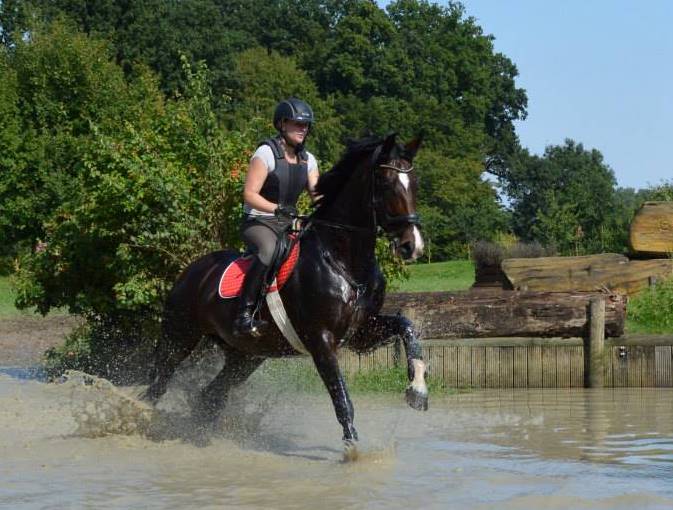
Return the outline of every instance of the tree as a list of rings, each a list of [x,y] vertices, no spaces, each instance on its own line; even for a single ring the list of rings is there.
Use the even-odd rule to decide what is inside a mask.
[[[136,316],[145,321],[156,321],[166,293],[181,270],[194,258],[225,245],[238,247],[242,171],[250,151],[250,140],[238,133],[227,132],[218,127],[209,96],[205,67],[193,74],[188,68],[186,95],[168,102],[151,117],[123,123],[114,132],[95,131],[83,149],[74,176],[77,192],[70,195],[45,218],[44,242],[41,248],[25,255],[20,264],[19,306],[36,306],[43,314],[56,307],[67,307],[71,312],[93,317]]]
[[[293,96],[302,98],[312,106],[316,120],[311,132],[309,142],[311,149],[322,162],[334,163],[341,152],[342,125],[341,120],[335,115],[333,103],[330,98],[326,100],[322,99],[315,85],[307,74],[299,68],[293,58],[284,56],[274,51],[268,51],[260,47],[255,47],[240,53],[235,57],[233,70],[228,79],[228,86],[231,91],[231,100],[225,107],[224,120],[231,129],[250,130],[259,141],[275,133],[272,123],[274,109],[280,100]]]
[[[146,93],[147,80],[141,76],[134,84],[128,84],[119,68],[111,60],[106,43],[81,35],[65,22],[57,21],[51,25],[34,28],[27,39],[19,41],[11,50],[3,50],[3,83],[0,87],[3,121],[4,156],[0,161],[0,230],[4,249],[15,250],[19,243],[32,244],[44,236],[43,221],[57,205],[74,193],[75,178],[82,147],[94,127],[104,130],[125,118],[150,114],[152,110],[152,95]]]
[[[427,247],[426,257],[436,261],[467,256],[468,247],[473,241],[494,239],[499,232],[506,231],[508,217],[503,207],[499,204],[492,185],[481,178],[482,166],[480,161],[467,161],[460,159],[446,159],[441,153],[428,149],[420,152],[415,162],[419,178],[419,208],[424,228],[424,237]]]
[[[599,150],[585,150],[582,144],[569,139],[561,146],[548,146],[542,157],[532,155],[526,150],[521,150],[511,162],[507,180],[503,180],[503,187],[512,202],[514,233],[524,239],[552,243],[563,253],[576,253],[580,251],[601,251],[601,230],[612,225],[615,196],[615,178],[612,170],[605,164]]]

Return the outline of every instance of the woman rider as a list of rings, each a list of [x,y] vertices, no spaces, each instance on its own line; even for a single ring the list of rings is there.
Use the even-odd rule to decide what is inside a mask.
[[[243,193],[245,218],[241,229],[243,241],[254,251],[253,261],[246,274],[239,302],[239,310],[233,329],[235,335],[258,335],[267,322],[254,318],[264,281],[275,251],[279,236],[288,230],[292,222],[292,215],[296,214],[296,202],[302,190],[307,189],[313,199],[319,175],[316,158],[303,147],[314,119],[312,109],[306,102],[296,98],[290,98],[279,103],[275,110],[273,123],[278,133],[276,137],[263,141],[252,156],[247,172]]]

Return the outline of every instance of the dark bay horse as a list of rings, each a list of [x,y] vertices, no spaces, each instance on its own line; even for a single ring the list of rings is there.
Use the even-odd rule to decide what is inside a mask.
[[[280,292],[287,314],[305,350],[310,354],[332,400],[347,446],[358,439],[353,423],[354,411],[337,359],[338,348],[346,346],[360,352],[371,350],[399,336],[405,344],[409,382],[405,399],[413,409],[427,410],[426,368],[422,358],[420,345],[411,322],[401,315],[380,315],[386,284],[375,259],[377,229],[382,229],[391,239],[398,254],[411,261],[419,256],[423,248],[416,208],[417,182],[412,162],[420,144],[419,137],[405,145],[397,144],[395,134],[384,138],[368,138],[350,143],[340,161],[318,179],[317,192],[321,197],[316,210],[306,221],[300,240],[300,255],[293,273]],[[168,296],[162,327],[162,335],[155,352],[155,364],[150,386],[143,396],[154,404],[164,394],[169,379],[177,367],[195,348],[204,335],[210,336],[225,351],[225,365],[219,374],[203,391],[195,413],[206,420],[214,420],[224,405],[230,389],[246,380],[266,357],[280,357],[298,354],[271,319],[268,307],[264,305],[259,314],[270,326],[262,337],[235,338],[232,334],[232,325],[237,309],[237,299],[222,300],[218,294],[218,280],[226,266],[241,254],[228,251],[217,251],[196,260],[183,271]]]

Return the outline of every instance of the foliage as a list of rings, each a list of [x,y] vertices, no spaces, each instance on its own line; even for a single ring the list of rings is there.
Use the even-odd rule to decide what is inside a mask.
[[[203,60],[210,70],[213,97],[222,120],[228,128],[252,132],[258,140],[270,134],[270,112],[277,99],[290,94],[302,95],[315,107],[318,121],[309,143],[324,168],[334,162],[345,139],[372,132],[398,131],[405,140],[423,130],[426,150],[434,151],[439,162],[433,180],[449,183],[440,190],[429,183],[423,193],[428,200],[421,204],[428,231],[434,233],[428,245],[429,261],[465,255],[469,242],[508,229],[501,226],[506,219],[491,185],[480,178],[485,166],[495,175],[502,175],[507,161],[518,145],[513,122],[525,118],[527,101],[525,91],[516,87],[517,67],[505,56],[494,51],[492,37],[484,34],[475,19],[468,17],[459,2],[442,6],[423,0],[400,0],[390,3],[385,10],[370,0],[247,0],[243,2],[223,2],[219,0],[151,1],[137,4],[112,0],[91,3],[84,0],[31,0],[39,8],[40,18],[49,21],[66,14],[85,33],[110,40],[117,63],[121,64],[127,76],[132,76],[135,62],[144,62],[158,73],[162,90],[169,95],[186,87],[177,56],[183,53],[192,65]],[[8,16],[14,29],[21,30],[22,16]],[[29,1],[13,0],[18,8]],[[457,201],[469,189],[470,197]]]
[[[466,257],[470,243],[480,240],[491,240],[507,227],[507,213],[497,200],[495,192],[491,184],[482,179],[482,166],[479,162],[462,159],[447,159],[434,150],[427,149],[420,152],[415,163],[419,179],[419,210],[423,223],[423,234],[426,247],[425,260],[436,261]]]
[[[150,115],[153,110],[152,100],[161,101],[150,92],[152,81],[143,73],[132,83],[126,82],[120,69],[110,59],[106,43],[87,37],[72,30],[67,23],[58,21],[48,26],[35,27],[27,40],[18,42],[11,52],[4,50],[0,65],[3,69],[3,82],[0,86],[0,114],[3,126],[0,137],[0,232],[3,242],[0,252],[16,255],[22,245],[29,248],[45,237],[44,220],[64,201],[78,193],[77,184],[83,150],[91,138],[93,126],[101,132],[109,131],[125,119]]]
[[[647,189],[647,200],[656,201],[673,201],[673,180],[671,181],[664,181],[657,185],[652,186]]]
[[[281,55],[273,51],[269,52],[261,47],[256,47],[239,53],[234,60],[234,68],[229,77],[231,100],[220,113],[228,127],[233,130],[248,130],[260,141],[276,133],[272,123],[274,109],[280,100],[291,96],[303,98],[312,106],[316,120],[307,142],[307,146],[316,156],[320,163],[335,163],[342,149],[342,128],[340,119],[336,116],[332,99],[322,99],[316,87],[305,71],[298,68],[294,58]],[[266,76],[261,81],[260,76]]]
[[[667,279],[659,282],[655,285],[633,297],[629,302],[628,308],[629,330],[652,334],[673,332],[673,279]]]
[[[44,314],[54,307],[66,306],[72,313],[116,314],[136,310],[158,310],[168,289],[181,269],[197,256],[225,244],[236,247],[242,171],[249,142],[240,135],[226,132],[217,127],[214,113],[210,107],[204,67],[193,73],[187,67],[188,95],[171,100],[153,118],[124,123],[116,133],[108,134],[95,130],[90,144],[84,148],[77,168],[77,191],[59,206],[45,223],[44,248],[23,258],[20,269],[19,306],[35,306]]]
[[[525,240],[537,240],[546,245],[555,245],[562,254],[581,254],[589,252],[619,250],[624,247],[606,245],[605,229],[614,228],[615,180],[612,170],[604,164],[602,154],[596,150],[585,150],[582,144],[568,139],[563,146],[548,146],[542,157],[532,155],[526,150],[522,150],[511,160],[507,178],[501,181],[504,189],[512,201],[514,233]]]

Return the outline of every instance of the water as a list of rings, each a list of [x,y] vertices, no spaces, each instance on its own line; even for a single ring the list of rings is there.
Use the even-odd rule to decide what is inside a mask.
[[[147,410],[128,397],[138,389],[119,391],[102,383],[83,385],[81,380],[58,385],[25,378],[23,371],[0,370],[0,507],[13,509],[86,508],[322,508],[501,508],[510,509],[623,508],[673,508],[673,391],[669,389],[547,390],[479,391],[432,399],[430,411],[421,414],[408,408],[399,396],[355,396],[356,423],[362,439],[357,462],[344,463],[339,428],[326,395],[292,395],[262,380],[233,395],[232,409],[206,444],[180,409],[190,396],[175,390],[163,406],[167,421],[147,427]]]

